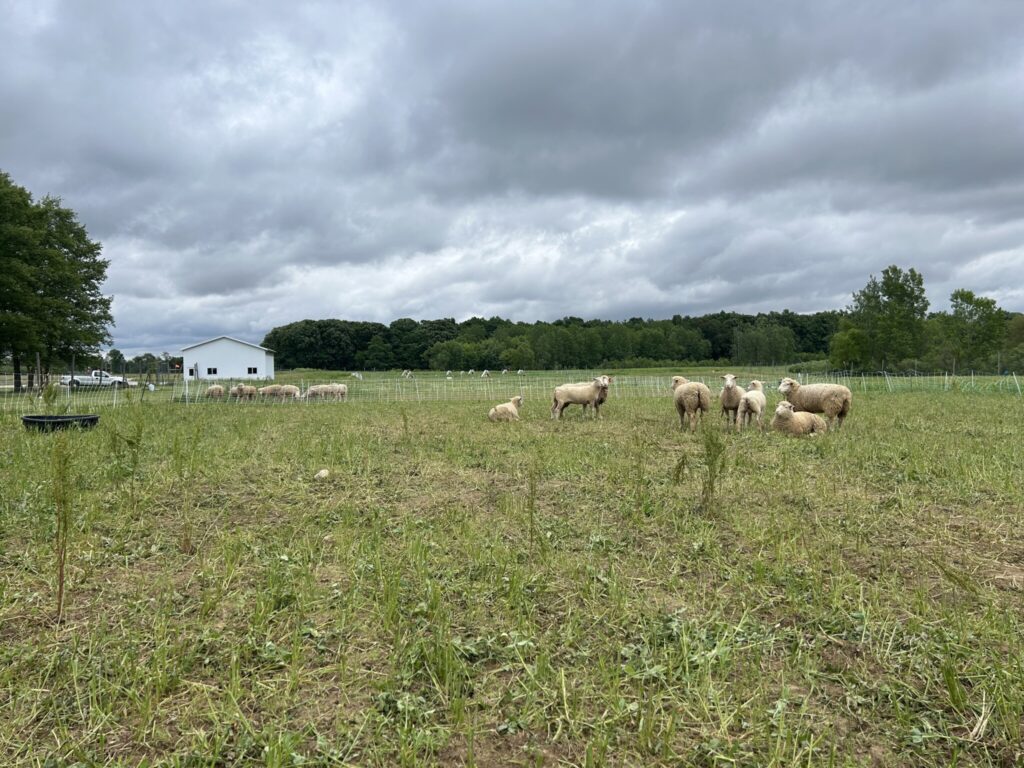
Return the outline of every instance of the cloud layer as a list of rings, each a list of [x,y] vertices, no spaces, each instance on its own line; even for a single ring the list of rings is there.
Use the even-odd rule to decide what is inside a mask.
[[[995,297],[1007,309],[1024,310],[1024,7],[1017,2],[717,3],[273,3],[86,4],[67,2],[8,3],[0,36],[0,95],[7,117],[0,125],[0,167],[37,195],[56,194],[76,210],[111,262],[106,290],[115,295],[115,345],[129,351],[166,351],[222,332],[258,341],[274,325],[309,317],[363,319],[487,315],[533,320],[570,315],[611,318],[775,309],[810,311],[844,306],[871,274],[892,263],[921,270],[936,307],[958,286]]]

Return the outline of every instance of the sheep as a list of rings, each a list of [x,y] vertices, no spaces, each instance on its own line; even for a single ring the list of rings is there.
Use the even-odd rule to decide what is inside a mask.
[[[474,375],[475,373],[475,369],[472,369],[472,368],[468,370],[468,375]]]
[[[517,375],[524,375],[525,372],[524,369],[518,369],[517,371]]]
[[[680,429],[684,428],[685,423],[684,418],[689,418],[691,432],[696,430],[698,420],[710,410],[711,392],[707,386],[700,382],[691,382],[683,376],[673,376],[672,381],[673,398],[680,421]]]
[[[795,412],[793,404],[783,399],[778,405],[771,423],[773,429],[793,436],[821,434],[827,432],[828,427],[825,420],[815,414],[807,412]]]
[[[363,380],[363,376],[362,373],[358,372],[352,372],[351,371],[350,376],[359,380]]]
[[[211,398],[218,399],[223,397],[225,392],[224,387],[220,385],[210,385],[206,391],[205,395],[207,398]]]
[[[310,400],[317,399],[345,401],[347,398],[348,388],[346,384],[334,383],[324,384],[313,385],[308,388],[305,394],[305,399]]]
[[[780,382],[779,389],[785,399],[793,405],[795,412],[803,411],[823,414],[828,421],[830,427],[835,427],[834,421],[838,420],[838,427],[841,427],[852,406],[852,394],[850,389],[842,385],[826,383],[803,385],[791,378],[785,378]]]
[[[509,372],[510,371],[506,368],[501,371],[501,375],[507,375]]]
[[[522,406],[523,400],[523,396],[515,396],[507,403],[500,404],[489,410],[488,417],[491,422],[501,421],[519,421],[519,416],[518,409]]]
[[[481,374],[481,378],[487,378],[491,376],[490,371],[485,369]]]
[[[736,432],[740,431],[741,427],[750,425],[755,418],[759,429],[763,430],[762,415],[766,409],[767,403],[763,390],[763,382],[753,379],[749,384],[749,388],[741,398],[737,411],[736,422]]]
[[[732,423],[736,418],[739,402],[745,393],[744,389],[736,384],[736,377],[731,374],[726,374],[721,377],[725,382],[719,396],[721,407],[721,413],[726,415],[728,423]]]
[[[413,374],[411,370],[409,369],[404,369],[400,377],[409,379],[413,378]]]
[[[599,407],[606,400],[612,377],[605,375],[601,375],[588,382],[561,385],[555,388],[551,413],[553,419],[559,419],[566,406],[573,404],[582,404],[585,417],[588,406],[594,406],[595,417],[600,418]]]
[[[276,398],[280,396],[282,387],[281,385],[268,385],[258,389],[258,393],[261,398]]]
[[[452,372],[451,370],[447,370],[445,374],[446,378],[451,378],[452,376]]]
[[[254,386],[241,384],[238,384],[230,389],[229,396],[244,400],[255,400],[257,395],[257,390]]]
[[[292,398],[290,399],[299,399],[301,396],[301,392],[298,386],[292,385],[282,385],[279,394],[282,399]]]

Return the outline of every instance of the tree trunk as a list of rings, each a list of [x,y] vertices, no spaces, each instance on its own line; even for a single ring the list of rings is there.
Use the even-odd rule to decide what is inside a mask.
[[[12,352],[12,359],[14,375],[14,391],[17,393],[22,391],[21,362],[20,355],[16,352]]]

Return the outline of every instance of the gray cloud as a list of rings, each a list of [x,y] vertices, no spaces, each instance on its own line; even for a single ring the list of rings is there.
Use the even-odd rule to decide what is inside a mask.
[[[115,295],[115,343],[124,350],[168,349],[224,332],[259,341],[272,326],[310,316],[375,319],[499,314],[529,320],[572,315],[615,318],[790,308],[803,312],[844,306],[871,274],[891,263],[920,268],[935,307],[957,286],[994,296],[1008,309],[1024,310],[1024,149],[1024,9],[1018,2],[802,3],[477,3],[259,2],[225,6],[188,2],[151,6],[123,0],[98,7],[55,0],[10,6],[0,35],[2,168],[37,195],[58,194],[76,211],[111,260],[107,290]]]

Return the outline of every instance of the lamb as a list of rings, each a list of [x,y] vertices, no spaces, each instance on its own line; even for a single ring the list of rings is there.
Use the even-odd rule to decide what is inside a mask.
[[[691,432],[696,430],[698,420],[710,410],[711,393],[709,388],[701,382],[691,382],[683,376],[674,376],[672,380],[673,398],[680,421],[680,429],[684,429],[685,417],[689,418]]]
[[[492,422],[501,421],[519,421],[518,409],[522,406],[523,400],[523,396],[515,396],[507,403],[500,404],[489,410],[488,417]]]
[[[744,389],[736,384],[736,377],[731,374],[726,374],[721,377],[725,382],[719,396],[721,407],[721,412],[726,415],[728,423],[731,423],[736,419],[739,403],[745,393]]]
[[[795,412],[793,404],[783,399],[778,405],[770,426],[775,430],[794,436],[824,434],[828,428],[825,420],[815,414],[807,412]]]
[[[257,390],[254,386],[241,384],[238,384],[230,389],[229,394],[232,397],[245,400],[255,400],[257,395]]]
[[[313,385],[308,388],[305,394],[306,400],[319,399],[345,401],[347,397],[348,388],[346,384],[334,383],[324,384]]]
[[[787,401],[791,403],[797,412],[823,413],[831,428],[835,426],[834,420],[838,420],[838,427],[841,427],[852,406],[852,394],[850,389],[842,385],[829,383],[803,385],[791,378],[785,378],[780,382],[779,390]]]
[[[206,391],[205,396],[208,398],[213,398],[218,399],[223,397],[225,392],[224,387],[220,385],[210,385]]]
[[[749,384],[750,389],[742,396],[737,410],[736,425],[736,432],[740,431],[741,427],[750,425],[752,420],[756,420],[759,429],[763,430],[762,415],[766,409],[767,403],[763,390],[763,382],[753,379]]]
[[[612,377],[605,375],[601,375],[588,382],[561,385],[555,388],[553,404],[551,411],[553,419],[559,419],[566,406],[573,404],[581,404],[584,409],[584,416],[589,405],[594,407],[595,417],[600,418],[599,406],[605,402]]]

